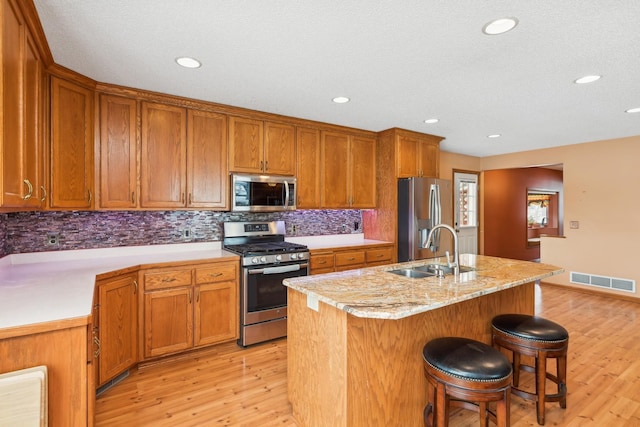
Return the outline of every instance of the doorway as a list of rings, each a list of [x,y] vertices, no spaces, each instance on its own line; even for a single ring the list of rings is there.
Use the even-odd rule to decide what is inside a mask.
[[[460,253],[478,254],[479,211],[479,172],[457,171],[454,170],[454,227],[458,235]]]

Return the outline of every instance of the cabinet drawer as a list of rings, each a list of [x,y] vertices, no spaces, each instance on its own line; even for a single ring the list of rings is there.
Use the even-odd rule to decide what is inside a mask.
[[[144,272],[144,281],[145,291],[149,290],[170,288],[182,286],[188,286],[192,285],[192,270],[191,268],[188,269],[155,271]]]
[[[391,261],[392,257],[393,249],[391,248],[380,248],[376,249],[366,250],[366,260],[367,264],[375,263],[379,263],[385,261]]]
[[[334,265],[334,257],[333,252],[329,254],[325,254],[317,255],[313,254],[310,259],[310,265],[312,270],[321,269],[333,269]]]
[[[335,253],[335,263],[336,267],[358,264],[365,264],[365,251],[351,251],[349,252],[341,252]]]
[[[236,272],[237,268],[236,264],[221,264],[204,268],[196,268],[196,284],[210,283],[226,281],[236,281]]]

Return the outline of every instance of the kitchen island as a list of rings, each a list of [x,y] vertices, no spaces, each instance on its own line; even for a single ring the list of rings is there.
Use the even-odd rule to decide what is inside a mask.
[[[415,279],[394,274],[390,270],[424,265],[428,263],[444,263],[444,259],[427,260],[284,280],[288,293],[288,393],[295,417],[301,426],[423,426],[422,413],[427,400],[426,381],[423,372],[422,347],[431,339],[443,336],[462,336],[490,343],[490,321],[495,314],[508,313],[534,314],[535,281],[561,273],[561,268],[544,264],[475,255],[460,255],[461,265],[473,267],[473,271],[454,276]]]

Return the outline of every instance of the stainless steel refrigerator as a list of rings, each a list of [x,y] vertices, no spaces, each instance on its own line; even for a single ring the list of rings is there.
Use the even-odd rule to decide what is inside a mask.
[[[453,238],[447,230],[439,229],[435,231],[433,238],[428,247],[424,247],[425,241],[432,227],[439,224],[446,224],[453,227],[452,192],[452,181],[440,179],[413,177],[398,180],[398,262],[402,262],[435,257],[444,256],[447,250],[453,256]]]

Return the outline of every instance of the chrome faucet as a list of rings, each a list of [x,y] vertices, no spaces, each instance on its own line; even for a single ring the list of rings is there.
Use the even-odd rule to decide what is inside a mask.
[[[448,267],[452,268],[455,276],[459,275],[459,260],[458,237],[456,231],[450,226],[446,224],[438,224],[431,229],[424,243],[423,247],[428,248],[429,243],[431,240],[435,230],[442,228],[446,229],[451,232],[454,242],[454,259],[452,263],[449,260],[449,254],[450,253],[446,252],[447,263]]]

